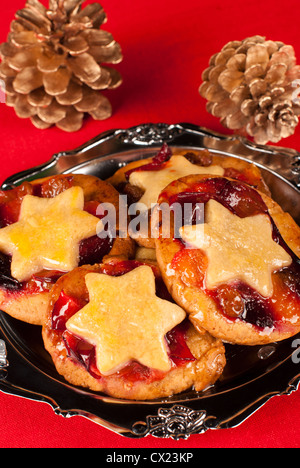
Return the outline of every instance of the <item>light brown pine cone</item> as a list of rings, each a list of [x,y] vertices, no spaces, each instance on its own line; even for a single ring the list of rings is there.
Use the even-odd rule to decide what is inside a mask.
[[[260,36],[254,36],[241,41],[233,41],[224,46],[220,52],[211,57],[209,67],[204,71],[202,77],[203,81],[198,92],[208,101],[207,106],[208,113],[220,118],[222,124],[226,127],[253,136],[255,143],[264,144],[271,142],[276,143],[282,139],[293,134],[299,121],[300,110],[299,99],[297,99],[297,90],[300,86],[300,66],[296,65],[295,53],[293,47],[279,42],[270,41]]]
[[[107,64],[118,64],[122,59],[121,48],[109,32],[99,29],[106,21],[106,15],[100,4],[94,3],[82,8],[83,0],[49,0],[49,9],[45,8],[38,0],[27,0],[25,8],[16,12],[16,19],[12,22],[7,41],[0,46],[0,54],[2,61],[0,65],[0,75],[6,96],[6,104],[13,107],[20,118],[30,118],[35,126],[42,129],[55,125],[63,130],[71,132],[80,130],[86,112],[98,121],[112,116],[112,108],[110,102],[100,91],[115,88],[121,84],[122,80],[120,73],[116,70],[107,66]]]

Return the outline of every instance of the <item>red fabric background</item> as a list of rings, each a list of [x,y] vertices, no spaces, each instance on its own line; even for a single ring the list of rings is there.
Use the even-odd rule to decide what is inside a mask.
[[[293,45],[300,60],[299,26],[298,22],[299,0],[288,0],[284,3],[274,0],[238,2],[231,0],[150,0],[132,0],[126,3],[115,0],[101,0],[108,15],[108,21],[105,27],[123,47],[124,61],[116,67],[123,73],[124,84],[118,89],[109,93],[114,110],[112,118],[103,122],[88,120],[82,130],[71,135],[54,128],[44,131],[36,129],[29,121],[17,118],[13,110],[0,104],[0,142],[1,183],[9,175],[47,161],[54,153],[75,148],[103,131],[113,128],[123,128],[146,122],[189,122],[221,132],[228,133],[217,120],[206,113],[204,100],[198,94],[202,71],[207,67],[210,56],[219,51],[227,42],[258,34]],[[162,448],[228,447],[232,448],[261,447],[300,447],[300,393],[296,392],[291,395],[274,398],[237,428],[210,432],[190,437],[187,441],[158,440],[151,437],[138,441],[123,438],[81,417],[65,419],[56,415],[50,406],[0,393],[0,447],[13,448],[46,447],[87,448],[93,447],[112,448],[137,448],[141,447]],[[24,6],[25,0],[11,0],[1,4],[0,42],[5,41],[14,12]],[[300,149],[300,126],[295,135],[280,142],[285,146]]]

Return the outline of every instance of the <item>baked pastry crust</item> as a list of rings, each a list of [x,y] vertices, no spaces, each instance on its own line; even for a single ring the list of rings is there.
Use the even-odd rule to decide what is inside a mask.
[[[151,381],[126,378],[121,371],[106,377],[96,378],[79,362],[69,357],[63,338],[62,333],[52,329],[52,315],[54,307],[62,291],[67,295],[82,301],[88,301],[88,294],[85,279],[86,274],[93,272],[104,273],[106,264],[91,266],[84,266],[76,269],[59,279],[52,290],[47,319],[43,327],[42,335],[46,349],[50,354],[57,370],[67,381],[73,385],[88,388],[94,391],[99,391],[116,398],[134,400],[150,400],[170,396],[194,387],[198,392],[215,383],[222,373],[226,363],[224,346],[221,341],[212,337],[207,333],[198,333],[191,323],[187,322],[188,326],[186,333],[186,342],[195,359],[182,365],[172,367],[171,371],[165,373],[157,380]],[[106,266],[122,268],[122,261],[111,259]],[[160,275],[155,263],[145,263],[156,269],[156,275]],[[136,267],[144,263],[133,261]]]
[[[45,320],[50,296],[49,294],[53,284],[57,278],[54,273],[55,279],[48,281],[44,281],[38,278],[32,285],[30,281],[24,283],[20,283],[20,288],[7,288],[0,284],[0,308],[6,313],[19,320],[36,325],[42,325]],[[39,187],[44,186],[44,193],[37,195],[43,198],[52,198],[72,186],[78,186],[83,188],[85,204],[93,203],[97,204],[102,203],[110,203],[114,205],[118,214],[119,202],[119,194],[109,183],[101,180],[96,177],[88,175],[83,175],[71,174],[67,176],[55,176],[42,179],[38,179],[26,184],[35,192]],[[107,256],[113,255],[122,258],[132,258],[135,254],[135,243],[128,237],[122,239],[117,236],[113,241]],[[46,272],[42,272],[42,276],[47,277]],[[62,274],[57,271],[58,277]],[[65,181],[71,181],[70,185]],[[100,261],[103,259],[99,258],[96,260]],[[49,275],[51,278],[51,271]]]
[[[172,230],[170,238],[156,238],[156,256],[162,275],[170,293],[175,301],[186,310],[193,324],[200,330],[204,329],[214,336],[226,342],[243,345],[258,345],[282,340],[294,335],[300,331],[300,302],[293,298],[293,307],[288,307],[282,317],[276,316],[271,326],[264,326],[260,327],[248,322],[239,316],[234,318],[225,314],[216,302],[214,297],[206,292],[203,282],[197,283],[196,279],[200,273],[204,277],[207,270],[207,264],[203,263],[203,255],[199,255],[199,250],[191,250],[177,268],[174,267],[174,260],[183,247],[180,240],[173,238]],[[269,214],[277,227],[284,241],[296,257],[300,258],[300,228],[289,214],[284,212],[279,205],[268,196],[260,191],[256,191],[267,207]],[[180,179],[175,183],[168,186],[160,197],[159,203],[167,202],[173,196],[188,190],[197,182],[209,180],[209,176],[190,176]],[[275,290],[271,299],[273,301],[281,300],[277,277],[274,272],[272,276]],[[285,311],[285,305],[292,305],[291,298],[288,292],[285,303],[281,304],[280,312]],[[229,182],[234,179],[226,178]]]

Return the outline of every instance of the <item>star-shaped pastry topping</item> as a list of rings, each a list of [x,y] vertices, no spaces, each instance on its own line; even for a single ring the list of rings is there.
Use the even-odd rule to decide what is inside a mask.
[[[143,265],[122,276],[114,277],[103,274],[93,273],[87,274],[85,278],[90,300],[88,304],[71,318],[67,322],[66,326],[69,331],[95,345],[97,367],[102,375],[109,375],[118,371],[131,361],[135,360],[148,367],[166,372],[170,370],[171,365],[167,352],[167,346],[164,335],[185,319],[186,313],[177,305],[157,297],[155,291],[155,279],[153,271],[149,266]]]
[[[183,240],[189,245],[203,250],[209,259],[206,277],[206,285],[208,289],[212,289],[223,283],[241,280],[256,290],[264,297],[271,297],[273,293],[272,273],[290,265],[293,261],[289,254],[278,244],[272,238],[272,225],[268,216],[264,214],[243,218],[236,216],[218,202],[211,200],[207,203],[205,211],[206,223],[202,225],[185,226],[180,229],[180,234]]]
[[[172,182],[180,178],[190,175],[209,174],[223,176],[224,174],[224,169],[220,166],[212,165],[208,167],[199,166],[191,163],[184,156],[178,155],[173,155],[162,170],[154,171],[135,171],[130,174],[129,180],[130,184],[137,186],[145,191],[138,203],[144,205],[144,210],[150,209],[152,204],[156,204],[159,196],[163,189]],[[143,207],[141,206],[141,211]]]
[[[42,198],[29,195],[25,196],[22,203],[19,221],[0,230],[0,251],[12,256],[11,270],[12,276],[20,282],[28,280],[34,274],[44,269],[52,269],[67,272],[78,266],[79,258],[79,245],[82,240],[94,236],[99,228],[99,219],[84,211],[84,194],[82,188],[77,186],[69,189],[54,198]]]

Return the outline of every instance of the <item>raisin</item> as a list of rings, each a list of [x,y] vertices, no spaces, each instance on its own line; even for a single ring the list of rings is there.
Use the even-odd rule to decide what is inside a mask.
[[[72,188],[72,184],[73,178],[70,176],[61,175],[59,176],[53,176],[55,177],[49,179],[42,184],[40,190],[41,197],[46,198],[53,198],[57,196],[68,189]]]
[[[184,156],[189,162],[205,167],[207,167],[211,165],[213,161],[213,157],[212,156],[208,150],[204,150],[197,154],[193,152],[189,152],[184,155]]]
[[[223,312],[228,316],[234,318],[240,317],[244,311],[244,302],[242,297],[239,292],[230,287],[222,286],[217,289],[217,299],[221,307]]]

